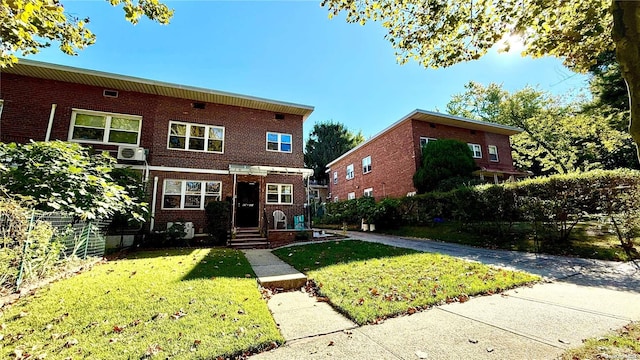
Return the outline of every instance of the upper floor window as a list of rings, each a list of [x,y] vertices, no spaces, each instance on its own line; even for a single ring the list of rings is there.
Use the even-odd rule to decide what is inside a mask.
[[[338,172],[336,171],[334,171],[333,176],[333,183],[336,184],[338,183]]]
[[[356,198],[355,193],[356,192],[351,192],[347,194],[347,198],[348,200],[352,200]]]
[[[489,160],[493,162],[498,162],[499,160],[498,155],[498,151],[497,146],[493,145],[489,145],[488,148]]]
[[[169,126],[168,148],[171,149],[212,152],[215,153],[224,153],[224,142],[225,128],[221,126],[217,126],[196,124],[173,121],[170,121]]]
[[[437,140],[436,138],[424,137],[420,137],[420,145],[421,147],[425,146],[428,142],[432,141],[436,141]]]
[[[373,188],[366,188],[368,189],[364,189],[363,194],[364,197],[373,197]]]
[[[346,167],[346,179],[349,180],[354,178],[354,166],[355,165],[351,164]]]
[[[267,183],[266,204],[293,204],[293,184],[275,184]]]
[[[286,134],[271,132],[267,132],[267,148],[266,146],[267,151],[271,151],[291,153],[292,151],[292,134]]]
[[[371,156],[368,156],[362,159],[362,168],[363,174],[367,174],[367,173],[371,172]]]
[[[116,144],[130,144],[137,145],[139,144],[142,121],[142,117],[133,115],[120,114],[99,112],[87,110],[73,109],[68,141],[73,141],[93,143]]]
[[[473,144],[469,143],[468,145],[472,152],[473,158],[482,158],[482,154],[481,147],[479,144]]]
[[[219,181],[202,181],[180,180],[164,180],[163,203],[162,209],[204,209],[207,203],[221,200],[221,191],[222,183]]]

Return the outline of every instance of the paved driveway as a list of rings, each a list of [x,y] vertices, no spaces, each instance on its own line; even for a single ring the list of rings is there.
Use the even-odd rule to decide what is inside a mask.
[[[295,301],[299,310],[282,312],[278,320],[288,340],[286,344],[278,349],[251,357],[258,359],[554,359],[568,348],[580,346],[582,339],[601,335],[610,330],[618,328],[633,320],[640,321],[640,270],[632,263],[624,264],[620,263],[476,248],[454,244],[365,233],[348,233],[351,238],[425,251],[441,253],[479,262],[526,271],[544,276],[548,281],[534,286],[516,289],[497,295],[476,297],[464,303],[455,303],[437,307],[411,315],[389,319],[381,324],[355,327],[346,322],[333,332],[304,332],[315,327],[311,322],[322,323],[324,316],[316,319],[303,311],[314,311],[313,298],[305,298],[303,294],[278,294],[270,301],[271,305],[286,307],[288,301]],[[337,322],[326,316],[328,323],[337,327]]]

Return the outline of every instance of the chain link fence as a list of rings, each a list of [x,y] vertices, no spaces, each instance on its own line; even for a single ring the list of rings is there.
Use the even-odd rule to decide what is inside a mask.
[[[69,214],[54,212],[42,212],[31,210],[25,213],[24,211],[0,211],[0,271],[0,286],[5,292],[11,289],[19,290],[24,283],[37,281],[59,273],[80,260],[103,256],[105,252],[105,233],[110,221],[79,221]]]

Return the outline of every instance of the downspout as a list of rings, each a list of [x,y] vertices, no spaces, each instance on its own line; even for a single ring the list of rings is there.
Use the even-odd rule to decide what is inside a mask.
[[[307,198],[306,205],[307,211],[306,211],[308,219],[307,220],[308,224],[308,228],[311,229],[311,213],[310,194],[310,188],[309,190],[310,184],[310,176],[305,177],[307,181],[306,192]],[[304,173],[303,175],[303,182],[304,180]]]
[[[52,129],[54,118],[55,112],[57,105],[58,104],[52,104],[49,118],[48,125],[45,137],[45,141],[49,141]]]
[[[154,228],[155,220],[155,213],[157,198],[157,194],[158,178],[156,175],[154,178],[153,190],[152,201],[152,205],[150,223],[150,227],[149,232],[152,232]]]
[[[236,229],[236,211],[237,191],[237,174],[233,173],[233,187],[232,208],[232,229]]]

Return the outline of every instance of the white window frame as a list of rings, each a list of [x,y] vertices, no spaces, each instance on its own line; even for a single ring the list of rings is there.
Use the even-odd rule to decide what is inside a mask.
[[[1,119],[4,102],[4,100],[2,99],[0,99],[0,117]]]
[[[68,134],[68,141],[71,142],[83,143],[100,144],[118,145],[139,146],[141,138],[141,131],[143,119],[142,116],[107,112],[89,110],[72,108],[72,114]],[[102,140],[80,139],[74,139],[73,136],[75,127],[76,117],[79,114],[83,114],[97,116],[105,116],[105,124],[103,138]],[[113,117],[122,118],[133,120],[139,120],[139,126],[137,131],[137,138],[136,143],[130,143],[110,142],[108,141],[111,130],[111,122]],[[114,129],[118,131],[133,132],[133,131]],[[85,126],[81,126],[79,127],[92,128]]]
[[[472,143],[468,143],[468,145],[472,153],[473,158],[478,158],[476,159],[482,158],[482,150],[481,145]]]
[[[499,158],[497,146],[493,145],[488,145],[488,156],[490,161],[493,162],[499,162]],[[492,158],[492,155],[495,155],[495,159]],[[492,150],[493,148],[493,152],[492,154]]]
[[[351,164],[346,167],[346,179],[348,180],[352,180],[355,176],[354,166],[355,165]]]
[[[336,195],[333,199],[333,202],[338,202],[339,201],[339,197],[337,196]]]
[[[292,153],[293,145],[293,138],[292,134],[273,132],[267,132],[266,135],[266,141],[265,145],[266,151],[275,152],[288,153]],[[288,143],[289,145],[290,149],[289,151],[285,151],[281,150],[282,148],[282,144],[287,144],[287,143],[282,141],[282,136],[284,135],[289,136],[291,140],[292,141]],[[269,149],[269,144],[270,142],[275,143],[277,143],[277,146],[278,150],[275,150]],[[277,137],[277,142],[269,141],[269,137],[270,133],[272,135],[276,135]]]
[[[356,199],[355,192],[349,192],[347,195],[347,200],[352,200]]]
[[[420,140],[420,147],[422,147],[427,144],[427,143],[431,141],[435,141],[437,140],[436,138],[426,137],[421,136],[419,142]]]
[[[217,197],[217,201],[221,201],[222,197],[222,182],[214,180],[199,180],[177,179],[165,179],[163,183],[162,204],[162,210],[203,210],[205,209],[207,197]],[[200,205],[198,208],[194,207],[185,207],[185,200],[187,196],[196,196],[200,195]],[[180,202],[179,207],[165,207],[165,196],[180,196]],[[167,193],[167,183],[171,181],[181,182],[181,187],[180,192]],[[200,183],[200,194],[188,193],[187,190],[187,182]],[[207,192],[206,187],[207,183],[218,183],[218,192]]]
[[[265,192],[265,203],[271,205],[293,205],[294,201],[294,188],[293,184],[269,183],[267,182]],[[278,201],[276,202],[269,201],[269,193],[270,195],[269,188],[271,186],[277,186],[277,191]],[[291,202],[283,202],[282,199],[283,195],[288,195],[283,192],[283,187],[290,187],[291,189],[290,198],[291,196]]]
[[[168,128],[167,145],[167,149],[172,150],[182,151],[201,152],[221,154],[224,154],[225,144],[225,127],[223,126],[203,124],[196,123],[192,123],[180,121],[176,121],[170,120]],[[178,125],[182,125],[186,126],[185,137],[185,148],[178,148],[170,146],[171,140],[171,128],[173,124]],[[204,149],[190,149],[189,147],[191,135],[191,126],[201,127],[205,127],[204,142]],[[207,150],[209,139],[209,133],[211,128],[215,129],[222,130],[222,147],[221,151],[211,151]]]
[[[371,156],[368,156],[362,159],[362,168],[363,174],[367,174],[371,172],[372,168]]]
[[[334,184],[338,184],[338,172],[336,171],[334,171],[333,176],[333,182]]]
[[[363,190],[363,197],[373,197],[373,188],[367,188]]]

